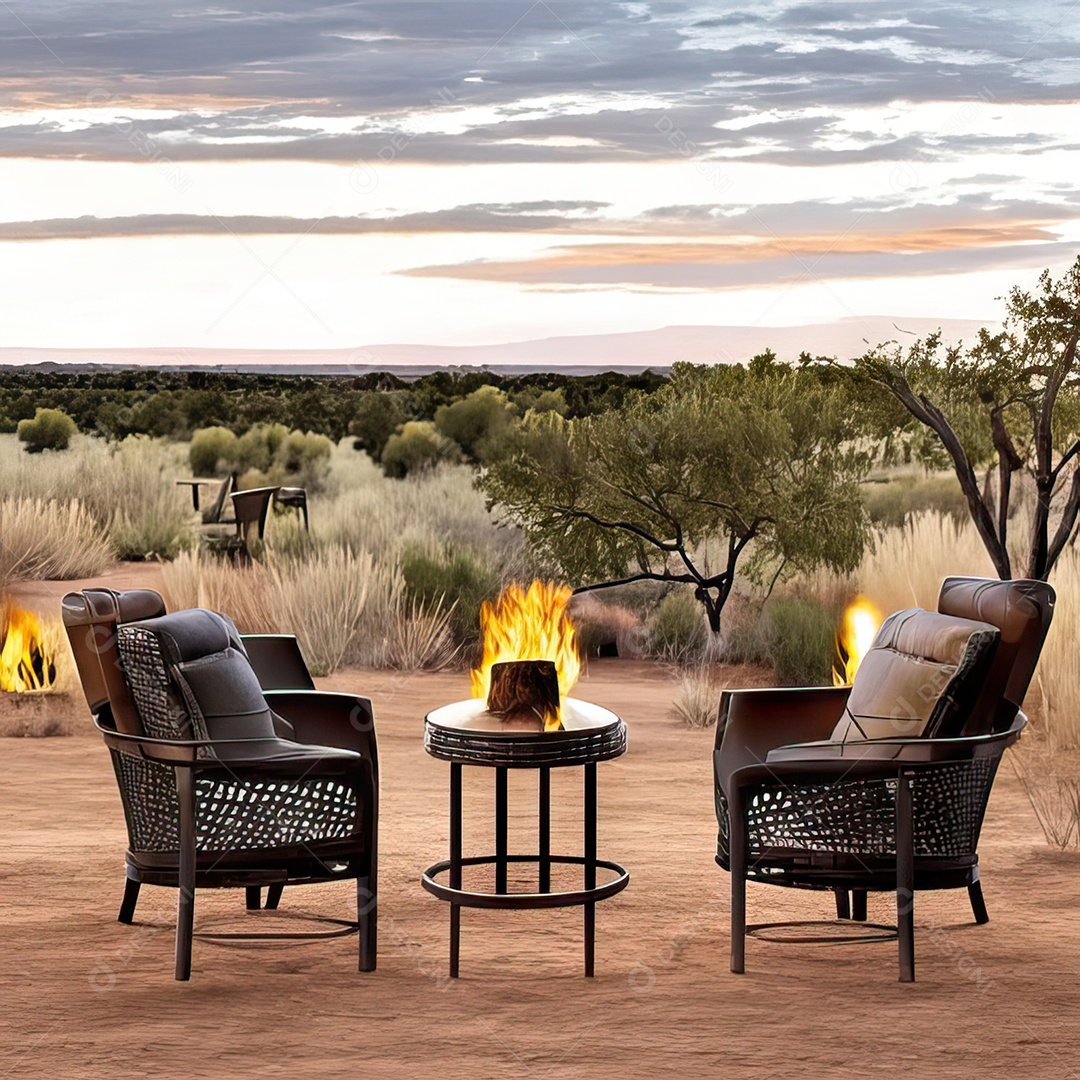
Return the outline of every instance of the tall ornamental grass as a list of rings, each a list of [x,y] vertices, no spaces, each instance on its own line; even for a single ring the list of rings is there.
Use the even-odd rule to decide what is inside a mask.
[[[64,505],[77,503],[110,547],[112,558],[173,558],[194,543],[188,491],[176,487],[175,480],[188,474],[182,445],[135,435],[113,445],[84,435],[72,438],[70,449],[27,455],[12,436],[0,436],[0,498],[43,501]],[[93,562],[93,549],[88,548],[84,559],[71,550],[71,560]],[[76,532],[69,541],[72,548],[84,544],[84,532]]]
[[[383,667],[407,670],[438,669],[453,661],[455,652],[448,625],[450,613],[437,605],[419,612],[407,599],[401,575],[375,560],[370,554],[332,550],[315,552],[309,559],[275,558],[271,552],[265,562],[239,568],[217,559],[186,553],[164,567],[164,593],[169,608],[204,607],[228,613],[243,633],[295,633],[313,675],[326,675],[344,666]]]

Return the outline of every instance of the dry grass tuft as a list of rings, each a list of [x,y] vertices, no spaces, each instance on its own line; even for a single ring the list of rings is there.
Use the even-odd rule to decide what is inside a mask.
[[[114,562],[114,549],[84,505],[78,500],[67,502],[29,498],[2,498],[0,504],[0,585],[17,580],[82,578],[97,574]]]

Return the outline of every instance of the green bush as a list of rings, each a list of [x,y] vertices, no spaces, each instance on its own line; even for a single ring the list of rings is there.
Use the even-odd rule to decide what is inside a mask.
[[[683,663],[704,647],[708,637],[708,630],[704,618],[704,609],[688,590],[680,590],[668,594],[646,622],[646,635],[649,653]]]
[[[388,440],[381,456],[381,463],[387,476],[399,479],[416,472],[431,468],[442,462],[459,462],[461,457],[460,448],[454,442],[438,432],[430,421],[411,421],[404,424],[401,429]]]
[[[17,438],[24,443],[27,453],[39,453],[47,449],[54,450],[66,450],[71,438],[77,430],[75,422],[65,413],[58,409],[37,408],[34,418],[20,420],[17,426]]]
[[[255,424],[239,439],[228,429],[217,427],[196,431],[191,443],[189,457],[193,470],[204,475],[234,471],[242,474],[241,487],[251,487],[286,484],[305,487],[310,492],[320,490],[327,476],[333,443],[325,436],[289,430],[282,424]]]
[[[499,575],[470,552],[450,549],[437,553],[416,543],[403,550],[400,565],[408,597],[432,608],[441,602],[444,610],[455,604],[449,622],[455,642],[461,645],[471,645],[479,640],[479,612],[482,602],[497,596],[500,586]]]
[[[876,524],[889,527],[900,527],[913,514],[925,511],[937,511],[951,516],[959,522],[967,522],[969,515],[968,504],[954,474],[931,474],[921,476],[909,474],[895,476],[882,482],[870,482],[862,485],[862,497],[870,520]]]
[[[831,684],[833,663],[836,656],[836,634],[841,612],[834,606],[813,598],[791,597],[769,599],[763,611],[761,629],[766,649],[773,667],[777,684],[784,686],[814,686]]]
[[[371,392],[362,397],[348,426],[349,434],[355,437],[357,449],[365,450],[375,461],[380,461],[385,445],[399,427],[407,421],[407,414],[399,396],[391,393]]]
[[[480,462],[488,461],[497,455],[506,441],[506,436],[515,418],[505,393],[493,386],[487,385],[479,388],[467,396],[451,404],[438,406],[434,419],[435,428],[443,435],[457,443],[470,459]]]
[[[219,473],[219,463],[230,460],[235,453],[238,441],[236,435],[229,429],[222,427],[211,427],[194,432],[189,449],[189,463],[195,476],[212,476]]]

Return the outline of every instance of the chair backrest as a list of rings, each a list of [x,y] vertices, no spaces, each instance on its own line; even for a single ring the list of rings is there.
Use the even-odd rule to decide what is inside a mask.
[[[246,540],[248,532],[253,525],[257,525],[259,539],[263,539],[266,519],[271,501],[278,488],[277,486],[251,489],[235,492],[231,496],[234,506],[238,535]]]
[[[893,613],[883,623],[858,669],[843,714],[833,733],[832,740],[855,741],[868,738],[923,737],[956,737],[967,723],[995,655],[1000,637],[998,628],[988,623],[914,608]]]
[[[124,670],[147,735],[158,738],[232,740],[276,737],[274,718],[231,619],[198,607],[119,626],[116,636]]]
[[[238,476],[237,472],[231,472],[220,484],[214,503],[204,511],[202,520],[204,524],[216,524],[222,522],[230,494],[236,490]]]
[[[119,623],[162,616],[166,610],[163,598],[153,590],[116,591],[104,588],[89,588],[65,595],[62,604],[62,617],[86,699],[92,713],[97,714],[105,705],[109,706],[113,723],[118,731],[127,734],[143,734],[139,714],[124,678],[117,649],[116,630]]]
[[[997,627],[1001,634],[1000,643],[963,733],[969,735],[1003,731],[1009,727],[1021,705],[1035,670],[1039,655],[1053,616],[1055,591],[1048,583],[1032,579],[1002,580],[970,577],[949,577],[943,582],[937,607],[941,613],[981,621]]]

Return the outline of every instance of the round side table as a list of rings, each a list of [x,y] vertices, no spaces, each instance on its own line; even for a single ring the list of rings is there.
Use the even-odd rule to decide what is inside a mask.
[[[435,709],[425,717],[425,750],[435,757],[450,762],[450,859],[435,863],[424,872],[421,883],[427,891],[450,904],[450,977],[459,977],[460,908],[531,909],[582,906],[584,910],[584,964],[586,977],[594,976],[595,904],[622,891],[629,882],[629,873],[617,863],[597,858],[596,764],[624,754],[627,742],[626,725],[617,715],[592,703],[571,699],[562,701],[563,730],[552,732],[516,729],[488,713],[483,699],[471,699]],[[495,768],[495,824],[496,852],[492,855],[462,857],[462,768],[466,765]],[[577,766],[584,767],[583,856],[553,855],[550,850],[550,769]],[[507,852],[508,772],[511,767],[539,770],[538,854],[511,854]],[[508,864],[535,864],[539,870],[537,892],[510,892],[507,887]],[[493,864],[495,871],[495,892],[469,891],[462,887],[462,867]],[[552,892],[551,864],[567,864],[583,867],[583,886],[580,890]],[[612,872],[611,880],[597,885],[597,868]],[[448,873],[448,884],[437,880]]]

